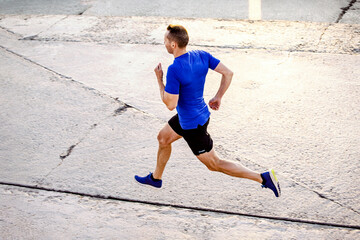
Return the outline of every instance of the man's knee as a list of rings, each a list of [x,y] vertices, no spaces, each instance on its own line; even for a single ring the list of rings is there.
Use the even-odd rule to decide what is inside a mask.
[[[159,143],[159,145],[165,145],[166,144],[166,140],[164,136],[160,131],[157,137],[157,139]]]
[[[157,139],[159,143],[159,145],[165,147],[169,145],[180,138],[182,137],[176,133],[169,125],[166,125],[159,133],[157,137]]]
[[[169,136],[168,136],[162,131],[160,131],[157,137],[157,139],[159,143],[160,146],[166,146],[171,144],[171,142]]]

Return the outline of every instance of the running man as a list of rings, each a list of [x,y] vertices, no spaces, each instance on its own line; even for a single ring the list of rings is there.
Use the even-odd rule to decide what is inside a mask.
[[[161,63],[154,69],[160,90],[160,95],[163,102],[171,112],[176,108],[177,114],[173,116],[158,134],[158,139],[159,145],[157,157],[157,162],[155,171],[144,177],[135,176],[136,181],[142,184],[146,184],[160,189],[162,185],[162,175],[171,154],[171,144],[175,141],[183,137],[196,157],[210,170],[221,172],[230,176],[249,179],[261,183],[262,187],[271,189],[277,198],[281,195],[280,186],[273,169],[261,174],[253,171],[237,163],[221,159],[217,155],[213,147],[213,142],[207,131],[210,118],[210,112],[207,105],[204,100],[203,95],[206,76],[209,68],[221,74],[222,76],[220,86],[214,98],[209,101],[210,108],[214,110],[219,110],[222,98],[229,86],[233,76],[233,72],[217,59],[207,52],[197,50],[188,52],[186,49],[189,39],[187,31],[182,25],[168,25],[164,38],[164,43],[168,53],[174,56],[174,63],[168,67],[166,78],[166,87],[163,82],[163,73]]]

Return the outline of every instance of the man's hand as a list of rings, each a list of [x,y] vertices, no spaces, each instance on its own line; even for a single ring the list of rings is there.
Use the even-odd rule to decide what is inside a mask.
[[[154,70],[157,78],[157,79],[162,81],[163,79],[163,72],[162,67],[160,62]]]
[[[221,104],[221,100],[223,96],[227,90],[232,80],[233,74],[233,72],[220,62],[216,68],[214,70],[219,73],[222,74],[221,83],[218,91],[214,98],[213,98],[209,101],[209,105],[211,109],[215,110],[219,110]]]
[[[160,91],[160,95],[162,100],[169,110],[171,111],[176,108],[178,102],[179,96],[178,94],[170,94],[166,92],[165,91],[165,87],[163,81],[163,72],[162,67],[160,62],[154,70],[157,78]]]
[[[221,98],[215,97],[213,98],[209,101],[209,105],[211,109],[215,110],[219,110],[221,103]]]

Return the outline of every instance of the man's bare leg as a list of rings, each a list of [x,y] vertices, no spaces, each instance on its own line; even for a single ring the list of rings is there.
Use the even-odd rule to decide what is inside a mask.
[[[163,128],[159,133],[158,135],[159,149],[158,147],[157,161],[156,168],[152,176],[156,179],[161,179],[162,177],[163,172],[171,154],[171,144],[175,141],[181,138],[181,136],[176,133],[170,126],[169,124],[166,124]]]
[[[213,148],[210,152],[204,153],[196,157],[201,161],[201,162],[207,166],[209,170],[221,172],[228,175],[241,178],[244,178],[256,181],[260,183],[262,183],[262,179],[260,173],[255,172],[245,167],[239,163],[237,163],[225,160],[220,159],[217,155],[214,149]]]

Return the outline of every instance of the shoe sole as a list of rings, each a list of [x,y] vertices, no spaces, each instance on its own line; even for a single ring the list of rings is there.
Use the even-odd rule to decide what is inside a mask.
[[[281,193],[279,187],[279,183],[276,176],[275,171],[272,169],[269,170],[270,174],[270,177],[277,191],[278,195],[279,198],[281,195]]]

